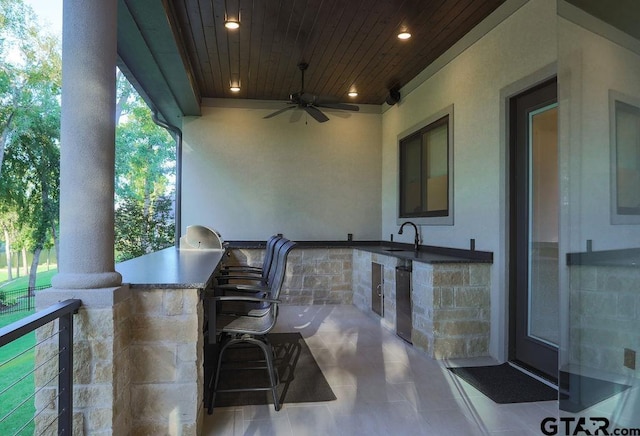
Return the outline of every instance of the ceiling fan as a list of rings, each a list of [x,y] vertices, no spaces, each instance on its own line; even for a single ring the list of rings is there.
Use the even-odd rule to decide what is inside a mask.
[[[299,108],[305,111],[318,122],[322,123],[330,120],[319,108],[323,107],[326,108],[353,111],[359,111],[359,106],[339,102],[332,98],[321,97],[305,92],[304,87],[304,77],[305,71],[308,67],[308,63],[302,62],[297,65],[301,72],[301,88],[299,92],[294,93],[289,96],[289,106],[274,112],[262,118],[270,118],[292,109]]]

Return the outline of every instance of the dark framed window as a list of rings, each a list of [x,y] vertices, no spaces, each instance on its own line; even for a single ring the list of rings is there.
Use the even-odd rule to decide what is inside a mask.
[[[640,111],[639,102],[612,90],[610,94],[611,116],[611,210],[612,214],[611,218],[612,224],[636,224],[640,223],[640,170]]]
[[[451,114],[446,114],[416,131],[399,140],[399,200],[399,218],[416,218],[449,217],[452,196],[451,191],[452,146],[450,126]]]

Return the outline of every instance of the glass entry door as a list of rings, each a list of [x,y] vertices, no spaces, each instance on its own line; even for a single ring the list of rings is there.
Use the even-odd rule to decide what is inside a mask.
[[[556,95],[556,81],[554,80],[513,98],[511,102],[512,123],[511,128],[511,199],[510,278],[511,324],[510,359],[557,381],[558,360],[557,353],[559,340],[558,223],[559,215],[557,102]]]

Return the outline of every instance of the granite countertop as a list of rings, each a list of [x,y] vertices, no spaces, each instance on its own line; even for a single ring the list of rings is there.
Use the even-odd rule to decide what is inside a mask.
[[[226,250],[182,250],[175,247],[171,247],[116,264],[116,270],[122,275],[123,283],[127,283],[133,288],[205,288],[209,283],[216,269],[221,262]]]
[[[419,251],[414,251],[413,246],[409,247],[399,247],[396,245],[378,245],[380,246],[361,247],[357,247],[358,249],[373,253],[396,257],[402,259],[432,264],[449,263],[493,263],[493,258],[492,253],[486,252],[453,249],[441,247],[421,247]]]
[[[420,245],[420,250],[416,253],[411,244],[383,241],[346,241],[296,241],[296,248],[345,248],[356,249],[403,259],[427,263],[493,263],[493,253],[484,251],[459,249],[444,247]],[[264,241],[227,241],[228,247],[232,249],[260,249],[265,247]]]

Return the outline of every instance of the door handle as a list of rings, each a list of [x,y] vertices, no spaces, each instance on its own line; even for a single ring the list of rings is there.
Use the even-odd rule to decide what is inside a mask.
[[[382,284],[379,284],[376,286],[377,292],[378,297],[382,297],[383,295],[381,291],[380,290],[382,286]]]

